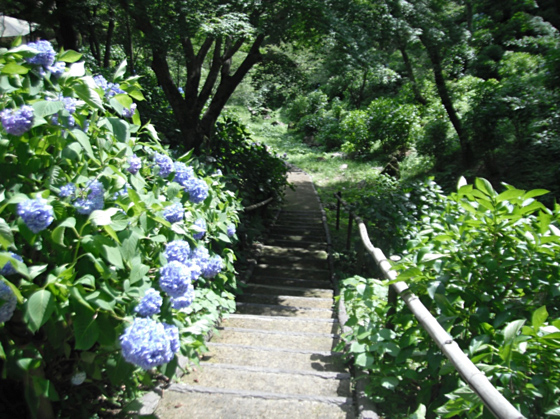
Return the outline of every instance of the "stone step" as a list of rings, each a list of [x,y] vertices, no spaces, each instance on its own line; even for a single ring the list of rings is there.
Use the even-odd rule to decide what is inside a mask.
[[[297,350],[329,351],[340,341],[337,335],[305,332],[292,332],[270,331],[254,329],[232,328],[226,328],[220,327],[212,340],[215,343],[221,343],[248,346],[256,346],[270,348],[275,348]]]
[[[328,351],[294,350],[288,350],[279,348],[259,346],[248,346],[216,343],[212,340],[206,344],[209,351],[203,354],[201,361],[205,362],[222,363],[260,367],[284,369],[290,369],[302,371],[319,371],[342,372],[346,371],[342,353]]]
[[[197,419],[221,418],[228,419],[238,418],[251,419],[273,418],[278,419],[307,419],[311,418],[332,419],[349,419],[355,417],[351,398],[329,397],[294,396],[252,391],[229,391],[212,388],[196,387],[178,383],[170,386],[155,412],[155,417],[162,419],[182,419],[186,418]]]
[[[302,372],[290,370],[240,366],[228,364],[221,364],[203,363],[181,378],[181,382],[190,386],[215,387],[213,388],[258,391],[265,391],[269,393],[279,393],[289,395],[327,396],[328,397],[350,397],[350,375],[346,373],[318,373],[306,371]]]
[[[248,283],[243,289],[243,293],[246,294],[254,293],[261,294],[308,297],[329,298],[333,298],[334,292],[330,289],[312,288],[308,288],[284,286],[279,286],[260,284],[254,284]]]
[[[271,231],[268,237],[267,242],[268,243],[272,240],[278,240],[286,242],[291,242],[294,247],[301,247],[303,243],[318,243],[324,244],[325,240],[325,236],[320,234],[302,232],[286,233],[279,231]],[[303,246],[306,248],[308,246]]]
[[[329,280],[331,276],[329,269],[309,269],[286,266],[269,265],[260,263],[255,266],[255,268],[252,274],[262,276],[271,276],[312,280]]]
[[[326,231],[322,225],[311,226],[303,224],[301,225],[295,225],[277,224],[268,231],[271,233],[296,234],[301,233],[321,235],[324,236]]]
[[[332,334],[338,334],[340,331],[340,325],[338,321],[334,319],[328,319],[298,318],[282,316],[260,316],[252,315],[232,314],[220,324],[224,327],[235,328],[255,329],[277,331],[282,331],[289,330],[293,332],[302,332]]]
[[[236,303],[237,313],[244,314],[251,314],[265,316],[263,315],[296,317],[297,316],[307,318],[333,318],[333,311],[330,309],[287,306],[269,304],[249,303],[239,302]]]
[[[245,293],[238,296],[236,300],[238,302],[285,306],[296,307],[317,308],[332,309],[334,302],[332,298],[306,297],[300,296],[278,295],[251,293]]]
[[[319,258],[308,257],[292,256],[287,255],[285,256],[277,256],[261,255],[259,258],[259,263],[264,264],[271,265],[284,266],[288,266],[292,268],[313,269],[319,269],[323,270],[328,269],[328,264],[326,260]]]
[[[253,274],[250,280],[252,284],[262,285],[277,286],[283,286],[303,288],[321,288],[328,289],[332,287],[332,284],[330,280],[319,280],[295,278],[285,277],[281,276],[265,275],[261,275]]]
[[[276,246],[262,245],[259,248],[261,256],[295,256],[303,258],[321,259],[327,261],[328,257],[328,253],[323,250],[312,250],[301,248],[288,248]]]
[[[309,241],[301,239],[296,241],[288,239],[281,237],[268,237],[266,241],[267,245],[277,246],[281,246],[287,248],[300,248],[310,250],[324,251],[328,248],[326,242]]]

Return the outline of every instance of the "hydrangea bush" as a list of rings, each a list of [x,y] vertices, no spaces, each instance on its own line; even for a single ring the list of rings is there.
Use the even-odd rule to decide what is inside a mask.
[[[41,41],[0,51],[0,365],[4,382],[24,386],[28,408],[44,412],[85,407],[80,401],[94,397],[111,398],[119,388],[127,399],[133,398],[140,382],[149,386],[156,368],[169,377],[175,375],[179,355],[193,357],[204,345],[204,336],[223,311],[232,311],[235,305],[230,289],[235,287],[233,243],[240,205],[232,192],[225,190],[220,173],[212,173],[189,154],[177,158],[163,148],[152,125],[142,125],[134,101],[144,100],[137,77],[124,78],[125,62],[117,68],[111,81],[87,73],[79,53],[68,51],[57,54],[49,42]],[[65,412],[71,416],[81,413]]]

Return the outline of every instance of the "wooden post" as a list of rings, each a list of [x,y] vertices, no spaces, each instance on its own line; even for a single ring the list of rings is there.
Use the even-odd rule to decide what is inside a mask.
[[[351,246],[352,225],[353,219],[353,215],[350,211],[349,213],[348,223],[347,238],[347,244],[346,249],[347,251],[350,250]]]
[[[334,194],[336,198],[337,196],[336,223],[336,229],[338,232],[340,225],[340,217],[341,199],[341,192],[339,190],[339,192]]]

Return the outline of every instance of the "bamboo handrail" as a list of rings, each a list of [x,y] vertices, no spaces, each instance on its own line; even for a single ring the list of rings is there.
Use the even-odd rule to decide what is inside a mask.
[[[445,355],[449,359],[461,376],[491,412],[499,419],[520,419],[525,418],[490,382],[483,372],[479,370],[423,304],[419,298],[410,290],[405,282],[400,281],[392,284],[392,286],[421,324]],[[379,267],[387,279],[396,281],[397,275],[381,249],[377,248],[371,243],[366,227],[361,218],[351,212],[346,202],[342,200],[340,194],[334,193],[335,198],[348,210],[350,215],[357,223],[362,243]]]
[[[246,212],[256,209],[265,205],[271,202],[274,198],[272,196],[264,201],[258,203],[244,208],[243,211]]]

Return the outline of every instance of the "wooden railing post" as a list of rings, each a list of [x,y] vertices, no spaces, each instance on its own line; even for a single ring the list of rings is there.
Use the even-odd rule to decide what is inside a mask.
[[[336,216],[336,229],[338,232],[340,225],[340,219],[341,199],[341,193],[340,191],[337,193],[335,193],[335,197],[337,197]]]
[[[346,250],[349,251],[351,247],[351,241],[352,229],[353,219],[353,215],[350,211],[349,213],[348,224],[347,237],[347,241]]]

